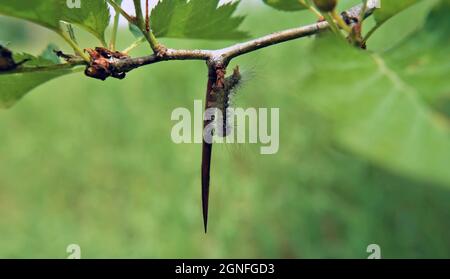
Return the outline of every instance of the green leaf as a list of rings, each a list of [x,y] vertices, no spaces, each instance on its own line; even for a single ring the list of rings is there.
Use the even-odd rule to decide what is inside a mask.
[[[403,80],[413,87],[418,89],[422,98],[434,107],[440,109],[442,102],[447,102],[450,104],[450,82],[447,81],[450,74],[450,60],[448,59],[450,51],[450,19],[448,15],[450,14],[450,0],[442,3],[433,9],[428,18],[423,30],[417,32],[399,45],[385,54],[388,64],[399,73]],[[450,113],[446,113],[450,118]],[[442,99],[449,99],[446,101]]]
[[[240,1],[225,4],[219,7],[219,0],[185,0],[161,0],[158,4],[152,11],[151,16],[152,29],[157,37],[185,38],[198,39],[225,40],[230,39],[240,39],[248,37],[248,33],[237,30],[245,18],[241,16],[233,16]]]
[[[3,109],[12,107],[12,106],[30,91],[40,85],[55,78],[68,74],[73,72],[70,70],[64,70],[62,71],[46,71],[31,73],[20,73],[12,74],[8,75],[0,74],[0,83],[2,87],[2,90],[0,94],[0,108]]]
[[[76,24],[90,32],[103,42],[104,40],[104,33],[109,23],[110,14],[106,2],[102,0],[81,1],[81,8],[69,8],[66,0],[52,0],[40,1],[18,0],[2,0],[0,3],[0,14],[25,19],[55,31],[61,32],[60,21],[65,21],[71,23]]]
[[[423,0],[381,0],[381,7],[374,12],[374,16],[377,23],[377,25],[381,25],[388,20],[397,14],[415,4]]]
[[[18,0],[2,0],[0,3],[0,14],[11,16],[28,20],[45,27],[54,30],[59,30],[60,13],[58,9],[58,5],[55,5],[54,1],[40,1]]]
[[[305,5],[301,4],[299,0],[263,0],[264,3],[278,10],[287,11],[294,11],[303,10],[307,8]]]
[[[136,38],[140,38],[143,37],[142,32],[136,25],[129,23],[128,24],[129,30]]]
[[[309,56],[311,60],[311,73],[306,79],[302,95],[303,101],[329,121],[335,141],[348,150],[382,167],[397,173],[450,187],[450,173],[448,169],[450,162],[450,128],[448,119],[423,101],[420,96],[422,90],[435,91],[432,83],[425,78],[421,78],[424,84],[413,84],[404,79],[404,72],[390,67],[386,57],[353,48],[345,43],[334,38],[327,37],[317,41]],[[442,28],[448,28],[448,18],[440,17],[437,33],[445,32]],[[394,52],[405,52],[410,50],[399,47]],[[424,71],[419,76],[432,74]],[[424,29],[425,34],[430,32]]]
[[[104,0],[97,0],[81,1],[81,8],[75,8],[71,9],[67,7],[66,0],[51,0],[54,2],[59,2],[61,9],[61,20],[71,23],[75,24],[85,29],[97,37],[100,41],[105,42],[105,31],[109,24],[110,18],[110,13],[107,5]],[[45,2],[51,2],[50,0]]]
[[[50,67],[57,65],[55,57],[59,58],[53,53],[54,45],[49,45],[42,55],[38,57],[25,53],[14,54],[14,60],[17,62],[22,61],[25,59],[30,59],[26,63],[22,65],[20,69],[32,69],[38,67],[43,68],[39,71],[21,72],[0,72],[0,109],[9,108],[13,106],[18,101],[30,91],[36,87],[50,80],[68,74],[75,72],[71,67],[67,67],[62,64],[60,68]],[[53,58],[51,53],[55,56]]]
[[[369,49],[387,50],[397,45],[419,30],[421,30],[425,24],[428,16],[430,12],[440,0],[428,0],[426,1],[421,1],[397,14],[394,17],[380,25],[377,22],[374,27],[376,31],[371,38],[368,44]],[[398,27],[401,26],[401,29]]]

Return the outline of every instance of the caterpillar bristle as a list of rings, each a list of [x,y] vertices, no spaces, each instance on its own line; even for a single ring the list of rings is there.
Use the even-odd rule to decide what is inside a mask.
[[[242,78],[240,71],[239,66],[238,66],[233,69],[233,74],[225,78],[223,84],[223,88],[222,88],[216,92],[217,97],[216,102],[216,107],[221,115],[216,123],[217,126],[218,136],[223,137],[227,137],[231,132],[230,121],[230,117],[229,109],[232,103],[232,100],[241,82]]]

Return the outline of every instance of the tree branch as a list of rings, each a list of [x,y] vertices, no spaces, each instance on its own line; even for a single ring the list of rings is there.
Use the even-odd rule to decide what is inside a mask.
[[[112,64],[118,72],[128,72],[134,69],[139,67],[164,61],[177,60],[203,60],[205,61],[210,59],[214,56],[214,52],[209,50],[185,50],[167,49],[164,56],[160,56],[156,54],[147,56],[135,58],[122,59]]]
[[[274,33],[252,40],[242,43],[236,44],[226,48],[215,50],[190,50],[168,49],[161,53],[155,53],[148,56],[133,58],[116,59],[116,61],[110,63],[110,72],[121,73],[125,73],[140,67],[164,61],[179,60],[200,60],[207,61],[209,65],[223,65],[225,68],[231,60],[237,57],[257,50],[288,41],[298,39],[316,34],[322,31],[326,30],[330,27],[328,22],[322,21],[302,27],[294,28]],[[365,8],[364,18],[371,15],[377,7],[379,0],[369,0],[366,7],[362,4],[356,6],[340,14],[346,22],[349,20],[358,21]],[[89,65],[89,61],[87,57],[83,57],[85,61],[72,61],[75,63],[69,63],[49,66],[37,67],[23,67],[3,73],[19,73],[41,71],[63,69],[71,68],[77,65]],[[122,12],[113,0],[108,0],[108,3],[112,4],[117,10]],[[81,49],[79,55],[85,56]]]
[[[290,29],[275,33],[253,40],[247,42],[234,45],[217,51],[220,55],[226,59],[230,60],[241,55],[274,45],[279,44],[284,42],[309,36],[319,33],[321,30],[325,30],[329,28],[329,23],[324,21],[302,27]]]
[[[154,54],[143,57],[122,59],[111,64],[116,72],[128,72],[139,67],[164,61],[177,60],[200,60],[209,61],[215,64],[220,63],[226,65],[234,58],[257,50],[288,41],[298,39],[316,34],[322,31],[326,30],[330,27],[328,22],[323,21],[304,26],[290,29],[278,32],[242,43],[236,44],[226,48],[215,50],[187,50],[167,49],[163,55]],[[364,4],[360,4],[340,14],[344,20],[358,20],[364,8]],[[371,15],[377,7],[378,1],[368,1],[365,11],[365,18]]]
[[[219,50],[218,51],[224,58],[230,60],[241,55],[251,52],[273,45],[296,39],[313,35],[329,28],[330,26],[328,22],[324,21],[301,27],[286,30],[274,33],[260,38]],[[358,19],[364,6],[360,4],[341,14],[343,20],[350,18],[353,19]],[[365,18],[371,15],[377,6],[377,1],[370,1],[365,9]]]

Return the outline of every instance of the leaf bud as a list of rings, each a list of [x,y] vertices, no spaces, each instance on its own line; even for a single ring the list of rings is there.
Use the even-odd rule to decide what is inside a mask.
[[[331,12],[336,8],[338,0],[313,0],[314,3],[321,12]]]

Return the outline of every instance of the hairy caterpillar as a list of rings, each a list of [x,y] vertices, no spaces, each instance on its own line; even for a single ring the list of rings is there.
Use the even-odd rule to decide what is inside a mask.
[[[213,105],[217,110],[218,118],[219,119],[215,119],[216,125],[217,135],[221,137],[227,137],[231,132],[232,126],[230,123],[230,118],[234,116],[230,115],[229,109],[232,103],[232,100],[236,93],[236,90],[239,86],[242,80],[242,76],[238,66],[233,70],[233,74],[219,82],[213,88],[211,94]]]

